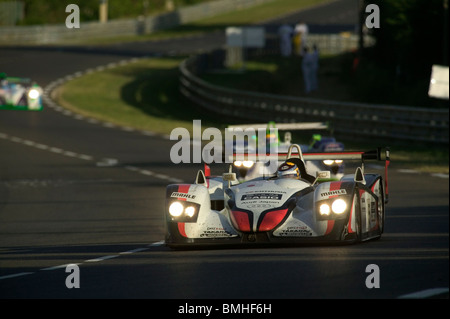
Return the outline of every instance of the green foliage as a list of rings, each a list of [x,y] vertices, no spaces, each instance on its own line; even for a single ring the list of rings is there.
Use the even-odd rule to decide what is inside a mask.
[[[24,3],[25,18],[18,23],[24,25],[47,24],[53,24],[64,23],[67,16],[65,9],[68,4],[77,4],[80,9],[80,20],[83,22],[98,20],[99,12],[99,0],[22,0]],[[131,18],[146,14],[154,14],[165,11],[166,0],[108,0],[108,15],[109,19]],[[212,0],[173,0],[175,7],[179,7],[189,5],[210,1]],[[0,0],[0,2],[7,1],[12,0]]]
[[[402,73],[406,81],[416,80],[429,75],[432,64],[442,64],[444,61],[443,43],[444,35],[444,17],[443,0],[366,0],[367,3],[374,3],[378,5],[380,9],[380,19],[381,27],[372,31],[377,40],[374,57],[378,62],[396,69]]]

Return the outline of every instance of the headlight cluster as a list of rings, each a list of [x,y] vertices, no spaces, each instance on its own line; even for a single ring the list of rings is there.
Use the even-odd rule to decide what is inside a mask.
[[[333,213],[337,215],[342,215],[347,209],[347,205],[346,201],[340,198],[339,198],[332,201],[334,202],[329,202],[323,203],[319,205],[319,213],[321,217],[327,217],[331,215],[331,213]]]
[[[234,164],[236,167],[240,167],[251,168],[254,164],[254,162],[252,161],[235,161]]]
[[[338,164],[338,165],[343,163],[343,160],[324,160],[323,163],[328,166],[330,166],[334,164]]]
[[[29,98],[34,99],[38,98],[40,94],[38,90],[34,89],[31,89],[28,93]]]
[[[172,220],[175,220],[179,222],[196,222],[196,221],[198,214],[199,208],[199,204],[194,203],[177,201],[173,201],[173,202],[169,204],[168,210],[169,214],[172,218]]]

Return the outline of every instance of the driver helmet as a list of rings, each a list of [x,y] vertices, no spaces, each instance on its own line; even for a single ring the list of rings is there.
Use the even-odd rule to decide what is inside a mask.
[[[300,177],[300,173],[299,169],[297,165],[291,162],[285,162],[278,168],[277,172],[277,176],[280,177]]]

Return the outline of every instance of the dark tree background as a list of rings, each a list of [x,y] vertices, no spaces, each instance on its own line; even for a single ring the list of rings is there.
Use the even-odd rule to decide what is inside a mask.
[[[448,64],[446,60],[444,47],[447,40],[445,36],[445,14],[444,5],[448,0],[366,0],[367,3],[374,3],[378,5],[380,9],[380,22],[381,27],[378,29],[373,29],[373,34],[376,38],[377,42],[373,53],[372,58],[388,67],[395,68],[400,72],[405,75],[405,80],[410,80],[419,79],[430,74],[432,64]]]
[[[449,0],[364,0],[364,8],[370,3],[378,5],[380,10],[380,28],[369,29],[370,34],[376,38],[376,46],[364,49],[360,64],[353,81],[355,94],[365,101],[371,103],[376,103],[431,107],[448,107],[448,101],[441,101],[428,97],[428,88],[433,64],[448,65],[448,9],[444,9]]]

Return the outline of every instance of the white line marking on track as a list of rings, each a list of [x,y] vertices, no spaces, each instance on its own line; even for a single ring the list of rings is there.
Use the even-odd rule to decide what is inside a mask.
[[[103,125],[104,127],[111,128],[115,128],[116,126],[115,124],[108,122],[104,122]]]
[[[97,120],[92,118],[90,118],[86,121],[92,124],[96,124],[101,123]]]
[[[78,158],[89,161],[93,160],[93,157],[88,155],[83,154],[79,154],[78,157]]]
[[[36,142],[35,147],[42,150],[46,150],[50,147],[44,144],[37,143]]]
[[[144,251],[150,249],[148,248],[138,248],[136,249],[135,249],[119,253],[121,255],[131,254],[134,253]]]
[[[397,171],[401,173],[417,174],[420,173],[419,171],[411,169],[398,169]]]
[[[134,130],[134,128],[125,126],[120,128],[122,129],[120,130],[127,132],[133,132]]]
[[[17,277],[22,276],[33,274],[33,272],[21,272],[23,273],[19,273],[8,275],[2,276],[1,275],[0,280],[5,279],[13,278]]]
[[[69,264],[64,264],[51,267],[43,268],[39,270],[43,271],[49,271],[58,269],[65,268],[69,265],[73,265],[74,263],[68,263]],[[79,263],[75,263],[77,265],[81,264]]]
[[[22,139],[14,136],[9,139],[14,142],[21,143],[22,141]]]
[[[72,157],[76,157],[79,155],[75,153],[70,151],[64,151],[62,154],[66,156]]]
[[[163,240],[156,242],[148,245],[149,247],[160,246],[164,245],[165,243],[165,241]]]
[[[99,167],[110,167],[118,165],[119,161],[119,160],[112,158],[104,158],[102,159],[96,163],[96,166]]]
[[[436,177],[443,178],[447,178],[447,179],[449,178],[449,174],[436,173],[432,173],[434,174],[431,174],[431,176]]]
[[[122,255],[127,255],[148,250],[151,247],[155,247],[162,246],[166,243],[164,240],[152,243],[145,247],[138,248],[127,251],[121,252],[116,255],[109,255],[91,259],[85,261],[85,263],[90,263],[99,262],[119,257]],[[40,271],[50,271],[59,269],[67,267],[69,265],[75,264],[76,265],[81,265],[84,263],[69,263],[43,268],[41,268]],[[34,272],[22,272],[20,273],[12,274],[8,275],[0,276],[0,280],[13,278],[28,275],[36,273]]]
[[[92,259],[87,260],[84,262],[97,262],[106,260],[115,258],[119,256],[120,255],[107,255],[109,256],[105,256]]]
[[[171,177],[168,176],[164,174],[155,174],[154,176],[160,179],[162,179],[167,180],[171,178]]]
[[[432,289],[428,289],[403,295],[398,297],[398,299],[421,299],[432,298],[432,297],[447,293],[449,292],[449,288],[430,288]]]
[[[59,148],[53,147],[52,146],[49,150],[49,151],[59,154],[63,152],[63,150]]]

